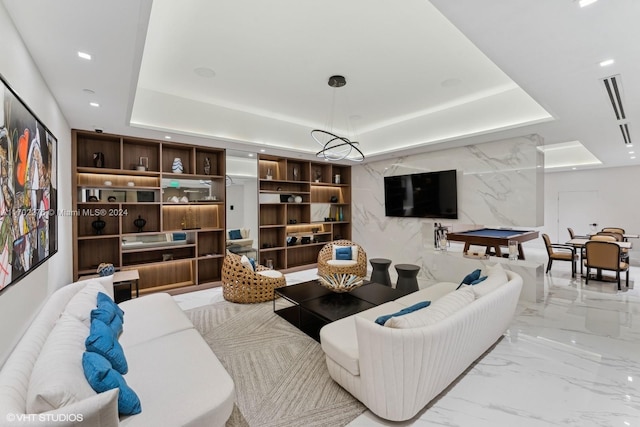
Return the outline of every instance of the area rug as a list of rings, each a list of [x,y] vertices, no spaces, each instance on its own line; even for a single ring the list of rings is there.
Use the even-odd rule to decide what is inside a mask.
[[[227,426],[231,427],[240,426],[260,427],[277,426],[344,426],[363,412],[366,408],[331,379],[327,370],[324,355],[319,344],[273,312],[273,303],[247,304],[237,304],[226,302],[217,303],[189,310],[185,312],[234,380],[236,391],[236,406]]]

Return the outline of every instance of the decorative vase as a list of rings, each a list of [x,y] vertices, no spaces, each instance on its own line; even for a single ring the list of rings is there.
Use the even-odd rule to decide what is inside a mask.
[[[112,263],[100,263],[96,271],[99,276],[102,277],[113,275],[115,273],[115,269]]]
[[[338,217],[339,216],[338,220],[341,221],[345,220],[344,219],[343,213],[343,209],[341,206],[339,209],[339,213]]]
[[[97,235],[101,235],[103,234],[103,230],[106,226],[106,222],[99,216],[98,219],[94,220],[91,224],[92,228],[95,230],[95,234]]]
[[[297,167],[294,167],[293,170],[293,180],[296,181],[298,180],[298,171]]]
[[[99,168],[103,168],[105,160],[104,155],[102,152],[95,152],[97,153],[93,153],[93,161],[94,167]]]
[[[177,174],[183,173],[183,165],[181,159],[182,158],[177,157],[175,158],[174,159],[172,165],[172,172],[175,173],[179,173]]]
[[[141,217],[141,215],[138,215],[138,218],[133,221],[134,225],[137,229],[137,232],[141,232],[143,231],[143,227],[146,225],[146,220]]]
[[[271,180],[273,179],[272,170],[273,169],[269,168],[267,169],[266,178],[267,180]]]
[[[204,171],[205,175],[209,175],[211,171],[211,161],[209,157],[205,157],[204,160]]]

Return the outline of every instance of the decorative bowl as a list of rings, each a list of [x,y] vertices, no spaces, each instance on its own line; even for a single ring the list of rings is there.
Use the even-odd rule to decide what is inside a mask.
[[[334,292],[341,293],[345,292],[349,292],[359,287],[363,284],[363,277],[358,276],[353,274],[335,274],[327,276],[319,276],[318,282],[323,286],[329,289]]]

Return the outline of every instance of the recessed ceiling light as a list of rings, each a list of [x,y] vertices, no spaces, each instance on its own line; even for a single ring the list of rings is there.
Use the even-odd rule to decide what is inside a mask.
[[[199,76],[199,77],[208,78],[212,78],[216,75],[214,70],[210,68],[206,67],[198,67],[193,70],[195,74]]]
[[[264,149],[260,149],[261,154],[262,153],[266,152],[266,150]]]
[[[612,59],[608,59],[603,61],[602,61],[598,64],[602,67],[610,66],[610,65],[614,64],[614,60]]]
[[[163,138],[167,139],[171,139],[171,136],[167,135]]]
[[[627,144],[627,146],[626,144],[627,148],[632,148],[633,146],[633,144]]]
[[[631,156],[630,159],[632,159],[632,160],[637,158],[635,157],[637,156]]]
[[[253,153],[249,153],[248,155],[249,157],[253,157],[255,155]]]
[[[89,105],[93,107],[99,107],[100,105],[99,103],[95,102],[90,102]]]
[[[91,60],[92,58],[93,57],[89,54],[84,52],[78,51],[77,53],[78,57],[83,58],[81,59]]]
[[[632,151],[627,152],[630,154],[634,154],[636,152]]]
[[[93,90],[89,89],[83,89],[83,93],[84,92],[88,94],[95,94],[95,92]]]
[[[576,167],[572,167],[572,170],[576,170],[577,168]]]
[[[598,0],[580,0],[579,2],[579,6],[581,7],[585,7],[596,2]]]

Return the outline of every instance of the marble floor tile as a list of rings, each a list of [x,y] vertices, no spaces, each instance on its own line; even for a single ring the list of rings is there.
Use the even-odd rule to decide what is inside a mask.
[[[511,325],[503,338],[440,396],[412,420],[396,423],[380,419],[368,411],[350,423],[348,427],[399,426],[516,426],[520,427],[565,426],[640,426],[640,289],[634,288],[635,281],[640,280],[640,267],[631,266],[630,287],[618,291],[616,284],[590,280],[588,286],[582,277],[571,278],[570,263],[555,263],[550,274],[543,275],[548,292],[542,302],[520,301]],[[218,288],[175,296],[181,307],[190,308],[223,299]],[[300,283],[315,278],[315,269],[287,274],[288,284]],[[546,263],[546,252],[527,249],[527,259]]]

